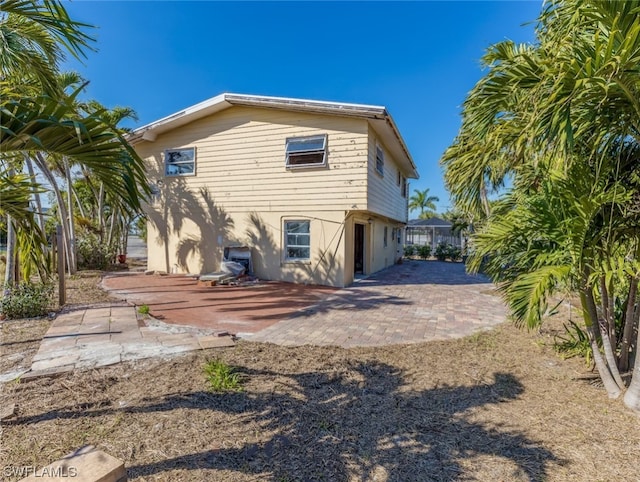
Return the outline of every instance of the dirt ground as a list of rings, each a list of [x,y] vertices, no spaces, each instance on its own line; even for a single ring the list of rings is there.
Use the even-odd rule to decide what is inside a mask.
[[[0,458],[3,475],[9,474],[5,467],[43,466],[87,443],[125,461],[130,480],[137,481],[317,481],[436,481],[459,480],[502,481],[585,481],[638,480],[640,434],[638,418],[622,406],[621,400],[610,401],[603,390],[580,378],[590,372],[579,359],[561,360],[553,349],[553,338],[567,312],[553,318],[540,333],[527,333],[509,325],[461,340],[371,349],[347,349],[320,347],[291,348],[241,341],[234,348],[208,350],[173,359],[137,362],[29,382],[12,382],[2,386],[0,408],[16,403],[16,415],[2,423]],[[1,373],[15,367],[17,352],[34,354],[48,321],[3,322],[0,358]],[[243,392],[221,393],[208,392],[203,371],[204,362],[215,357],[237,368],[243,376]],[[88,286],[98,278],[82,278]]]

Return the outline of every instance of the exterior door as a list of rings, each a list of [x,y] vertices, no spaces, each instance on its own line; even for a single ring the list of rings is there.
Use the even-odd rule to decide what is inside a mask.
[[[357,224],[357,222],[354,226],[354,274],[364,274],[364,252],[365,230],[365,226],[362,224]]]

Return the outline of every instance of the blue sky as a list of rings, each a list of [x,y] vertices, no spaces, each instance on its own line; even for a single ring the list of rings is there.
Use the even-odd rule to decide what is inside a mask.
[[[467,93],[482,75],[479,59],[490,44],[507,39],[525,43],[533,40],[533,23],[540,11],[542,1],[340,2],[75,1],[66,5],[72,18],[94,25],[97,52],[90,53],[84,63],[69,62],[65,69],[77,71],[90,81],[86,95],[110,107],[121,105],[135,108],[140,119],[130,127],[142,125],[224,92],[304,98],[386,106],[396,122],[419,169],[420,179],[411,183],[411,190],[427,188],[440,198],[439,211],[449,208],[449,197],[444,187],[439,158],[454,138],[460,126],[460,107]]]

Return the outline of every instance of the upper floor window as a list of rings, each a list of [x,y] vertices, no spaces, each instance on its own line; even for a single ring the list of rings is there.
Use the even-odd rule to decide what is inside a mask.
[[[326,165],[326,157],[327,135],[316,135],[312,136],[289,138],[286,141],[286,166],[291,168],[300,167],[321,167]]]
[[[378,144],[376,147],[376,170],[380,175],[384,175],[384,153],[382,149]]]
[[[408,183],[405,177],[403,176],[402,175],[401,188],[401,193],[402,197],[406,198],[407,197],[408,187]]]
[[[165,150],[165,175],[170,176],[195,175],[195,164],[196,160],[195,153],[195,147],[190,148],[170,149]]]

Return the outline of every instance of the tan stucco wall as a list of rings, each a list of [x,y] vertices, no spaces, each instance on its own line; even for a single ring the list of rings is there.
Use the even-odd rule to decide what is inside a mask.
[[[235,214],[230,215],[221,208],[195,203],[184,210],[191,214],[200,213],[190,219],[175,220],[168,214],[168,224],[155,222],[149,224],[148,239],[148,269],[177,273],[188,273],[199,274],[219,271],[224,246],[243,245],[252,247],[252,258],[255,275],[261,279],[339,286],[344,286],[345,241],[344,232],[344,212],[309,211],[304,214],[292,214],[288,212],[271,212]],[[310,220],[311,258],[307,261],[286,261],[285,254],[284,224],[286,220]],[[209,217],[208,212],[216,213]]]

